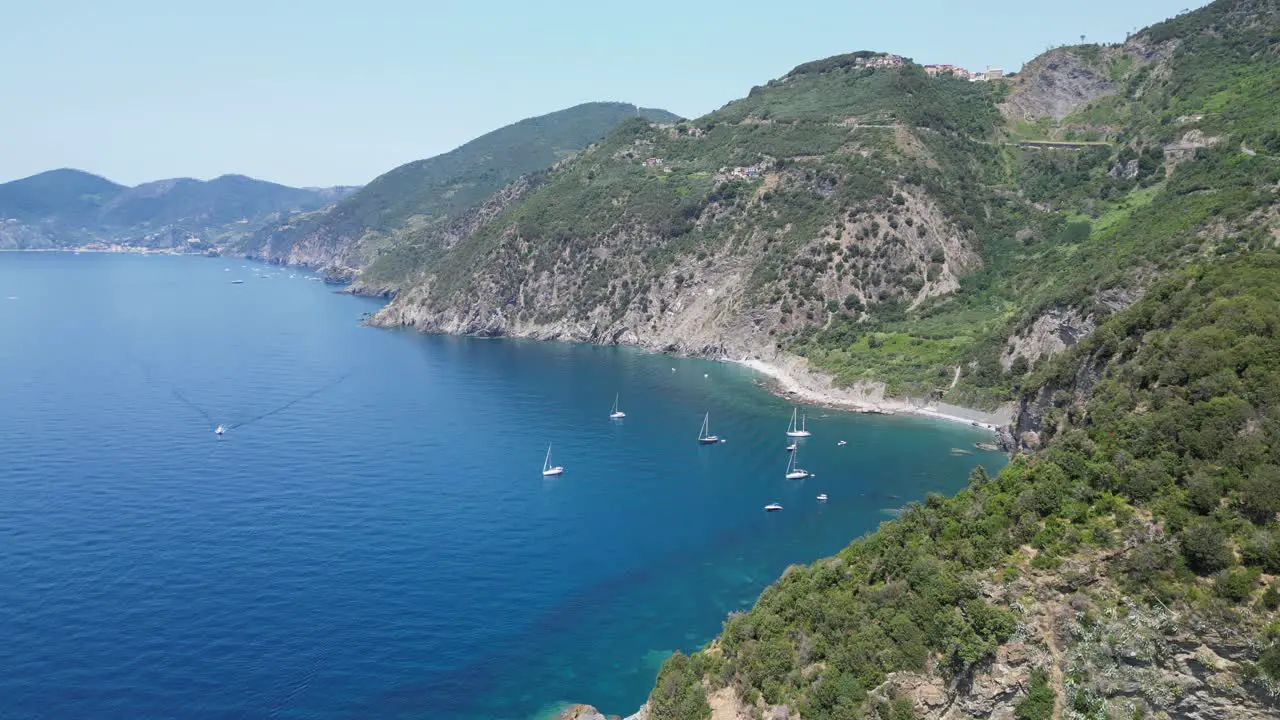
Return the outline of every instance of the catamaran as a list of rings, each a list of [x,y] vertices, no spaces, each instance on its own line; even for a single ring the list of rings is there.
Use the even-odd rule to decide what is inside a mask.
[[[615,400],[611,412],[609,416],[612,419],[618,419],[625,418],[626,416],[625,412],[620,411],[618,407],[618,396],[616,393]]]
[[[550,463],[551,445],[549,444],[542,472],[543,477],[559,476],[564,473],[564,468],[560,466],[552,466]]]
[[[704,416],[704,420],[699,433],[698,442],[701,444],[712,444],[720,442],[718,436],[709,434],[709,412]]]
[[[799,452],[793,452],[790,456],[785,478],[789,480],[796,480],[805,479],[811,477],[812,473],[796,466],[796,457]]]
[[[798,409],[793,409],[793,413],[786,435],[789,437],[808,437],[812,434],[805,428],[805,422],[808,416],[802,416],[797,426],[797,417]]]

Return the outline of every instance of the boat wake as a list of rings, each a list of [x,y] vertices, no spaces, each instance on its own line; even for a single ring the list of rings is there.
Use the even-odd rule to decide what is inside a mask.
[[[308,392],[293,398],[281,405],[262,413],[241,421],[217,422],[211,413],[197,404],[179,390],[175,388],[171,390],[172,396],[186,406],[200,415],[214,432],[220,436],[227,432],[245,427],[283,412],[296,405],[331,389],[344,381],[349,376],[345,374],[336,379],[315,388]]]

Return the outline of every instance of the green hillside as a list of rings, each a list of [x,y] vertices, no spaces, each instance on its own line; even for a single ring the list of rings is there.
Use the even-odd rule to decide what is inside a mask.
[[[104,178],[74,169],[59,169],[0,184],[0,219],[13,219],[26,222],[40,221],[60,214],[75,222],[84,222],[92,219],[104,203],[126,188]]]
[[[581,340],[622,337],[646,346],[712,354],[757,355],[781,349],[804,357],[844,385],[885,382],[889,395],[938,396],[957,403],[991,407],[1014,398],[1027,371],[1054,348],[1022,347],[1050,321],[1067,323],[1061,334],[1077,338],[1136,297],[1151,278],[1229,246],[1262,247],[1269,231],[1250,218],[1269,203],[1279,95],[1273,3],[1225,2],[1144,31],[1122,46],[1077,46],[1057,51],[1108,80],[1108,89],[1079,100],[1067,118],[1033,123],[1001,116],[1002,102],[1034,88],[1036,77],[984,84],[927,75],[914,64],[872,68],[879,53],[856,53],[805,64],[705,117],[666,127],[633,119],[571,163],[545,174],[475,227],[454,231],[463,238],[443,256],[439,241],[405,242],[384,255],[367,276],[406,290],[384,321],[450,332],[513,333]],[[665,309],[690,303],[704,280],[722,291],[690,343],[686,322]],[[1060,80],[1049,62],[1036,68],[1050,87]],[[1027,147],[1036,138],[1089,144]]]
[[[282,256],[301,241],[328,248],[335,253],[343,253],[354,244],[363,244],[356,252],[364,260],[372,259],[376,251],[402,235],[426,231],[474,207],[521,176],[543,170],[605,136],[617,124],[627,118],[641,118],[656,122],[672,122],[679,118],[663,110],[640,108],[626,103],[588,103],[520,121],[481,136],[447,153],[402,165],[382,175],[328,211],[264,232],[268,256]]]
[[[1028,449],[994,479],[979,471],[955,498],[931,496],[832,558],[789,570],[749,611],[731,616],[718,640],[691,656],[678,654],[664,664],[648,706],[647,718],[710,718],[712,707],[767,716],[781,705],[807,718],[921,718],[1003,715],[1028,720],[1055,718],[1274,717],[1280,712],[1280,265],[1276,189],[1280,176],[1275,140],[1280,64],[1273,50],[1280,24],[1276,3],[1223,0],[1137,34],[1125,47],[1070,49],[1118,68],[1119,90],[1087,104],[1061,122],[1038,124],[1047,139],[1067,132],[1111,141],[1110,146],[1064,151],[1000,148],[1010,198],[1035,199],[1040,218],[1022,238],[987,245],[983,269],[963,278],[959,292],[878,319],[870,332],[830,327],[801,335],[796,348],[829,369],[856,368],[872,374],[887,349],[918,361],[902,372],[922,371],[926,352],[957,352],[976,366],[968,390],[1019,398],[1019,438]],[[1099,325],[1068,350],[1011,374],[996,364],[1005,338],[1051,308],[1092,316]],[[1129,55],[1161,43],[1169,57],[1152,62]],[[839,332],[869,335],[879,344],[845,346]]]

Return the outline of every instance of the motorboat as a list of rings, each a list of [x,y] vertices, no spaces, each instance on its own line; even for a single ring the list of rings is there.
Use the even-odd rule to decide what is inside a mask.
[[[783,510],[783,505],[776,503],[771,503],[763,507],[766,512],[777,512]]]

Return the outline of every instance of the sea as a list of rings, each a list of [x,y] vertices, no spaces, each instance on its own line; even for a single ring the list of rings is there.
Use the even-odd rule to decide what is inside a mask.
[[[383,301],[341,294],[306,271],[224,258],[114,254],[0,253],[0,718],[418,718],[484,720],[548,717],[568,702],[592,703],[606,713],[632,714],[645,700],[662,660],[675,650],[693,651],[713,638],[730,612],[744,610],[788,566],[830,555],[930,492],[955,493],[979,463],[994,472],[1005,463],[998,453],[957,454],[989,436],[974,427],[914,417],[856,415],[803,406],[811,436],[800,441],[798,463],[815,476],[788,482],[785,432],[793,407],[760,388],[752,371],[730,364],[577,344],[430,336],[366,326],[362,319]],[[706,413],[720,444],[695,441]],[[542,477],[547,448],[563,476]],[[625,420],[608,418],[616,394]]]

